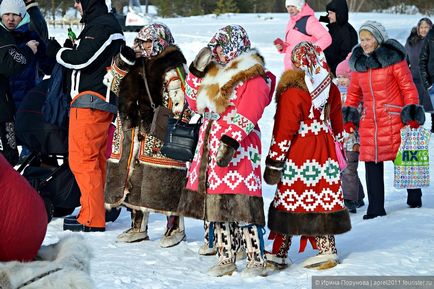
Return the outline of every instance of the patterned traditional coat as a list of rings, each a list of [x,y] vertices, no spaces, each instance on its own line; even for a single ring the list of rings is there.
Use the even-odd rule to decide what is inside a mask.
[[[170,46],[157,56],[148,59],[144,58],[139,59],[120,83],[120,103],[118,123],[113,142],[112,154],[107,164],[107,173],[105,193],[105,202],[107,207],[115,207],[121,204],[133,209],[146,209],[170,214],[176,211],[181,192],[185,188],[187,169],[185,163],[165,157],[160,152],[163,142],[148,133],[152,122],[153,114],[148,95],[145,88],[144,77],[146,77],[155,106],[162,105],[171,109],[173,113],[178,114],[182,111],[184,100],[184,94],[181,88],[180,74],[175,67],[181,67],[180,72],[184,72],[183,66],[185,59],[181,51],[175,46]]]
[[[192,110],[204,113],[204,120],[200,130],[200,135],[194,158],[190,166],[187,187],[191,193],[182,197],[180,203],[180,213],[188,216],[205,219],[211,221],[239,221],[261,225],[265,224],[263,209],[261,174],[261,150],[260,131],[257,124],[263,113],[265,107],[270,103],[272,95],[264,67],[263,59],[256,51],[252,50],[239,56],[223,66],[216,64],[210,68],[204,78],[200,79],[190,73],[187,79],[187,99]],[[228,167],[219,167],[216,163],[216,154],[223,134],[235,139],[240,145],[230,162]]]
[[[266,162],[267,166],[264,178],[270,184],[270,171],[276,171],[276,168],[282,168],[283,172],[279,178],[275,180],[277,187],[275,197],[269,208],[269,214],[268,225],[271,230],[282,234],[299,235],[321,235],[342,233],[348,231],[351,227],[348,212],[345,208],[340,179],[340,171],[337,159],[333,136],[329,131],[326,121],[320,119],[320,110],[314,110],[313,120],[309,116],[312,100],[304,81],[304,72],[291,70],[284,73],[279,83],[276,95],[277,107],[272,141]],[[336,86],[332,82],[328,100],[330,111],[330,122],[335,136],[339,138],[343,129],[340,94]]]

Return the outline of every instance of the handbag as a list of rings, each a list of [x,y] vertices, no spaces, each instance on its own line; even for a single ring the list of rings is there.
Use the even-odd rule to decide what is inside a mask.
[[[153,110],[153,119],[150,128],[149,134],[163,141],[165,138],[166,133],[168,124],[168,118],[174,116],[173,112],[165,106],[161,105],[156,106],[152,99],[146,77],[145,67],[143,65],[142,69],[143,73],[143,79],[145,83],[145,87],[150,101],[151,106]]]
[[[413,129],[408,126],[406,126],[401,129],[401,143],[394,161],[394,187],[399,189],[403,188],[410,189],[419,188],[429,186],[430,181],[429,176],[429,154],[428,150],[430,137],[430,132],[421,126],[417,128]]]
[[[201,121],[202,117],[200,117],[197,123],[187,123],[182,121],[182,120],[187,104],[185,104],[182,112],[179,118],[169,117],[168,121],[167,130],[163,145],[161,149],[161,153],[166,157],[180,161],[192,161],[194,157],[199,135],[199,130],[201,125]]]
[[[332,130],[331,126],[328,124],[327,124],[329,131],[331,134],[334,141],[335,149],[338,163],[341,173],[347,166],[347,161],[344,152],[343,148],[342,143],[337,140],[336,139]]]

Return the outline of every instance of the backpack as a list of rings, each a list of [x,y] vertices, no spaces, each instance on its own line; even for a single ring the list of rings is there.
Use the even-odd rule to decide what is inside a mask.
[[[65,68],[60,64],[56,63],[54,67],[49,81],[46,99],[42,107],[42,112],[44,120],[49,123],[62,128],[67,128],[68,124],[69,112],[69,98],[68,94],[64,91],[63,86],[63,81],[65,72]]]

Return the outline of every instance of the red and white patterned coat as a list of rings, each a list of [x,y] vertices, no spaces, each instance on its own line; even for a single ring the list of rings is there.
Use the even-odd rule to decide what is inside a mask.
[[[271,102],[272,94],[269,86],[263,76],[257,74],[258,64],[263,72],[262,62],[254,51],[241,55],[224,66],[214,66],[214,71],[210,70],[204,78],[200,79],[190,73],[186,81],[186,92],[189,105],[192,110],[204,114],[203,123],[201,127],[196,153],[189,170],[187,189],[194,191],[199,191],[199,176],[206,173],[206,194],[240,194],[257,197],[262,197],[261,168],[261,151],[260,130],[257,123],[261,117],[266,106]],[[240,145],[230,162],[228,167],[219,167],[216,163],[216,154],[222,135],[226,135],[238,141]],[[201,166],[205,141],[207,138],[208,158],[206,172],[201,171]],[[222,96],[222,91],[229,92],[227,96]],[[208,137],[207,128],[212,121]]]

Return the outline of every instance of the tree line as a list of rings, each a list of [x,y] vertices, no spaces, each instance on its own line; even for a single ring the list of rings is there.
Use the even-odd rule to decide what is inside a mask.
[[[285,4],[285,0],[271,0],[267,1],[261,0],[141,0],[142,5],[148,4],[156,6],[160,16],[165,17],[188,16],[210,14],[237,13],[273,13],[286,12]],[[347,0],[351,12],[365,12],[384,9],[401,4],[410,5],[415,5],[422,14],[434,15],[434,0],[411,0],[407,1],[385,0],[380,1],[376,0]],[[38,0],[39,4],[46,15],[55,15],[56,11],[64,12],[72,5],[73,1],[53,0]],[[307,0],[306,2],[316,11],[324,11],[326,6],[331,0]],[[129,0],[117,0],[111,2],[117,11],[122,11],[122,7],[128,5]]]

